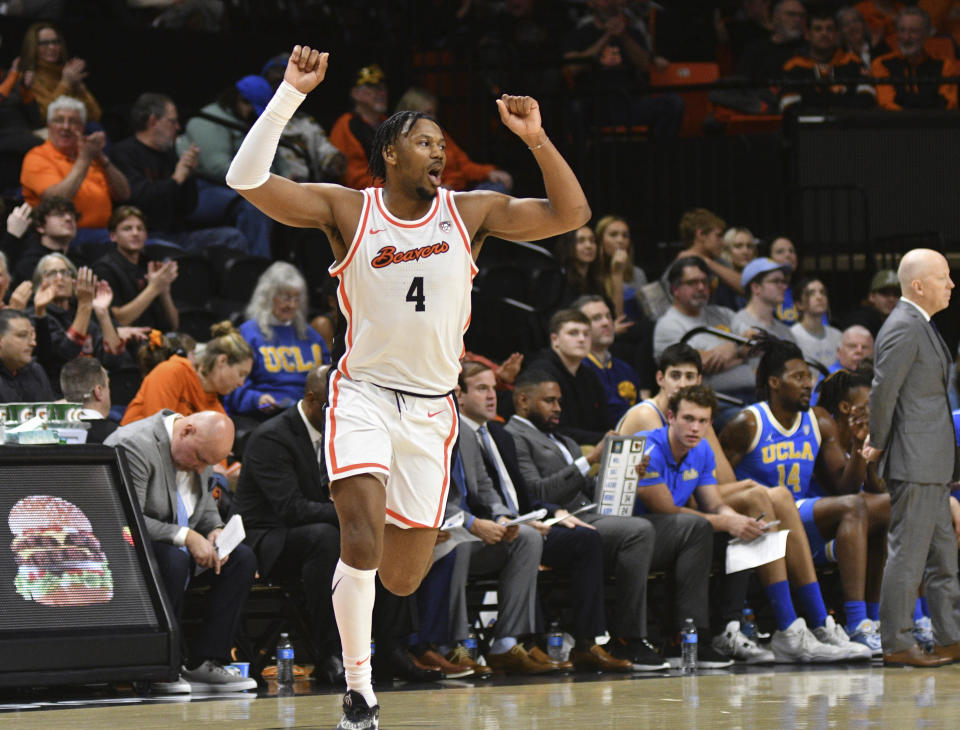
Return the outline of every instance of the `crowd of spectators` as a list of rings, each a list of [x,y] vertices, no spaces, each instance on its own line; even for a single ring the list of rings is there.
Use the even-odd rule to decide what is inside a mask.
[[[695,619],[705,639],[700,665],[861,659],[877,653],[875,537],[885,520],[883,488],[859,457],[873,338],[897,301],[900,283],[892,270],[877,271],[856,311],[833,312],[825,280],[802,270],[802,243],[767,231],[763,239],[699,207],[678,220],[679,249],[664,272],[640,268],[628,217],[613,212],[553,243],[565,283],[554,311],[544,312],[549,340],[496,365],[481,353],[468,353],[460,380],[461,433],[446,516],[464,530],[441,530],[434,566],[418,597],[378,597],[378,677],[420,680],[504,672],[539,674],[575,669],[663,670],[679,653],[676,635],[687,616]],[[336,285],[272,256],[276,225],[223,184],[226,170],[251,122],[262,113],[281,77],[283,58],[267,59],[261,73],[232,80],[181,128],[176,100],[155,90],[133,90],[129,137],[108,141],[82,59],[70,58],[58,26],[41,20],[28,29],[20,56],[0,86],[22,120],[7,127],[23,149],[19,204],[10,210],[0,248],[0,402],[51,401],[61,396],[82,405],[89,439],[135,450],[155,436],[177,477],[195,471],[236,492],[234,506],[250,527],[228,603],[237,616],[258,558],[263,579],[301,581],[315,624],[330,627],[330,581],[340,542],[321,450],[327,372],[336,352]],[[957,98],[955,77],[954,45],[952,15],[873,0],[850,7],[809,8],[798,0],[746,0],[732,15],[716,14],[717,42],[741,73],[760,85],[730,104],[779,103],[779,110],[828,107],[957,108]],[[679,95],[646,95],[650,72],[670,65],[657,51],[654,18],[667,10],[654,3],[589,0],[578,17],[532,2],[461,4],[449,32],[473,23],[485,53],[498,49],[540,61],[533,70],[502,62],[490,65],[484,82],[498,89],[526,73],[528,84],[568,85],[583,117],[614,125],[644,124],[657,137],[677,135],[685,107]],[[273,170],[298,180],[333,181],[359,188],[372,184],[366,151],[390,107],[384,69],[372,62],[355,71],[346,110],[327,134],[313,118],[300,113],[288,127]],[[711,606],[710,567],[731,536],[749,540],[766,528],[751,516],[762,513],[792,526],[788,551],[803,555],[800,574],[787,576],[783,561],[760,572],[778,626],[770,650],[740,631],[746,588],[732,579]],[[262,260],[261,273],[245,303],[197,344],[180,332],[182,307],[174,295],[179,256],[216,250]],[[614,519],[579,510],[591,503],[605,435],[645,433],[661,450],[642,475],[634,515]],[[200,483],[189,501],[198,519],[171,513],[150,538],[211,561],[194,535],[211,541],[225,519]],[[497,575],[501,614],[483,663],[469,654],[466,585],[474,575]],[[444,184],[454,189],[512,190],[511,172],[473,159],[448,137]],[[578,589],[571,608],[537,599],[538,565],[570,574]],[[647,577],[655,569],[672,577],[672,620],[647,626]],[[844,579],[840,626],[827,614],[813,564],[838,561]],[[181,3],[151,18],[156,25],[223,22],[221,3]],[[333,631],[313,637],[318,679],[342,681]],[[789,437],[802,422],[806,439],[763,459],[768,468],[749,468],[761,432]],[[544,615],[558,619],[574,639],[569,663],[544,652]],[[185,676],[214,661],[205,677],[218,681],[226,638],[218,635],[186,665]],[[442,116],[436,94],[414,86],[395,105]],[[541,506],[553,520],[508,527],[509,518]],[[605,616],[603,575],[616,574],[617,611]],[[805,511],[793,502],[814,494],[824,501]],[[183,551],[173,549],[163,559],[180,571]],[[166,588],[183,596],[180,573]]]

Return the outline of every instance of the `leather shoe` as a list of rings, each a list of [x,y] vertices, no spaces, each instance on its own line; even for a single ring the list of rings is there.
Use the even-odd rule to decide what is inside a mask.
[[[625,659],[618,659],[609,654],[602,646],[596,644],[585,650],[572,650],[570,656],[574,666],[579,670],[584,670],[622,672],[632,672],[632,661]]]
[[[429,666],[435,666],[439,668],[443,674],[445,678],[451,679],[467,677],[473,675],[474,671],[472,667],[450,661],[434,650],[430,649],[417,658],[420,663]]]
[[[951,663],[955,663],[960,662],[960,642],[956,642],[945,646],[935,645],[932,654],[935,656],[948,658]]]
[[[416,683],[425,682],[435,682],[443,679],[443,675],[439,667],[431,667],[418,663],[404,647],[398,646],[383,652],[377,652],[373,659],[373,674],[375,681],[389,685],[395,677]]]
[[[494,671],[518,674],[536,675],[549,673],[557,671],[553,666],[538,662],[531,658],[519,642],[507,652],[487,655],[490,666]]]
[[[574,667],[573,663],[569,661],[559,661],[550,657],[547,653],[541,650],[538,646],[534,645],[532,649],[530,649],[528,653],[531,658],[538,662],[552,666],[558,671],[572,671]]]
[[[446,657],[452,663],[467,666],[474,670],[474,677],[488,677],[492,675],[492,670],[489,666],[476,662],[470,655],[469,651],[461,645],[457,645]]]
[[[917,644],[908,649],[898,652],[884,653],[883,658],[884,666],[893,667],[908,666],[930,668],[942,666],[954,662],[950,657],[926,652]],[[957,647],[955,643],[952,647]]]

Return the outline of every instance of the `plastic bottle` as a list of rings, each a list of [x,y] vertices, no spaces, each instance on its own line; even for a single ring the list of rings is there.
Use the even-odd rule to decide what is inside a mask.
[[[473,660],[476,660],[478,656],[478,638],[475,631],[471,630],[463,642],[463,645]]]
[[[276,651],[277,665],[277,681],[278,693],[291,690],[293,689],[294,679],[293,673],[294,657],[294,648],[287,633],[281,633]]]
[[[757,637],[757,629],[755,621],[755,616],[752,608],[747,606],[743,608],[740,626],[740,630],[743,635],[750,639],[755,641]]]
[[[563,634],[560,629],[557,620],[550,623],[550,630],[547,637],[548,655],[556,661],[564,661],[563,640]]]
[[[692,618],[687,618],[681,633],[681,672],[684,674],[692,674],[696,673],[697,665],[697,630]]]

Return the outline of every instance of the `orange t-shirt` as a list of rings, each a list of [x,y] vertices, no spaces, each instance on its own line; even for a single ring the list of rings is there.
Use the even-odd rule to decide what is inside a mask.
[[[199,377],[188,359],[175,355],[166,361],[158,365],[147,374],[134,398],[127,407],[120,425],[124,425],[150,416],[165,408],[187,416],[200,411],[209,410],[226,414],[216,393],[208,393],[203,390]]]
[[[20,177],[24,199],[32,206],[36,206],[45,190],[65,179],[75,162],[61,153],[47,140],[42,144],[31,149],[24,157]],[[83,181],[72,200],[80,216],[78,226],[84,228],[102,228],[106,227],[112,212],[112,203],[106,177],[100,162],[91,162]]]

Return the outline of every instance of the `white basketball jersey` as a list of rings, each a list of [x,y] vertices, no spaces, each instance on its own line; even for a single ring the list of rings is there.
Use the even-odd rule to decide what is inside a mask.
[[[337,368],[349,379],[423,395],[443,395],[453,390],[457,382],[463,350],[463,335],[470,322],[472,278],[477,274],[466,229],[453,202],[453,193],[440,187],[427,215],[416,221],[398,221],[387,211],[381,187],[363,190],[364,201],[358,229],[343,261],[330,266],[329,273],[339,278],[338,297],[346,321],[345,352]]]

